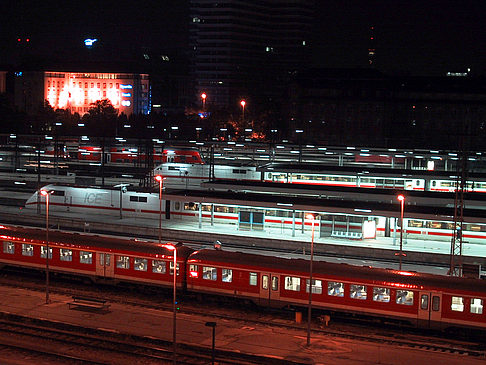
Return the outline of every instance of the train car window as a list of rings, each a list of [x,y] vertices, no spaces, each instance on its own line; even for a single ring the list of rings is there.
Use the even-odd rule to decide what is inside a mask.
[[[432,301],[432,310],[435,311],[439,311],[440,309],[440,297],[438,296],[433,296]]]
[[[232,282],[232,269],[222,269],[222,281],[225,282]]]
[[[138,201],[138,197],[136,196],[131,196],[129,197],[131,202],[135,202]]]
[[[128,269],[130,268],[129,257],[127,256],[116,256],[116,267],[122,269]]]
[[[60,260],[63,261],[72,261],[72,250],[66,249],[60,249]]]
[[[343,297],[344,295],[344,284],[339,282],[328,282],[328,295],[333,296]]]
[[[421,301],[420,308],[423,310],[428,310],[428,295],[424,294],[421,297]]]
[[[272,289],[273,291],[277,291],[278,289],[278,277],[274,276],[272,278]]]
[[[147,259],[141,258],[135,258],[134,261],[134,270],[139,271],[147,271]]]
[[[52,196],[65,196],[65,191],[61,190],[53,190],[51,193]]]
[[[350,284],[350,298],[362,300],[366,300],[367,298],[367,287],[363,285],[356,285],[352,284],[351,286]]]
[[[191,202],[187,203],[184,203],[184,210],[189,210],[194,211],[198,209],[198,204]]]
[[[202,278],[206,280],[210,280],[215,281],[217,280],[217,268],[211,267],[203,267],[203,271]]]
[[[22,255],[27,256],[33,256],[33,245],[29,244],[22,244]]]
[[[413,299],[414,295],[413,291],[403,290],[397,290],[396,295],[396,302],[397,304],[408,305],[413,305]]]
[[[47,254],[47,247],[45,246],[41,246],[41,253],[40,257],[45,259]],[[52,251],[53,253],[51,246],[49,249],[49,259],[52,259]]]
[[[256,286],[258,281],[258,274],[253,272],[250,272],[249,275],[249,285],[254,286]]]
[[[15,244],[12,242],[4,241],[3,248],[3,252],[9,254],[14,254],[15,250]]]
[[[80,251],[80,263],[87,264],[92,264],[92,259],[93,253],[91,252],[84,251]]]
[[[470,308],[470,312],[476,314],[482,314],[483,312],[483,300],[478,298],[472,298],[471,301]]]
[[[390,300],[390,289],[386,288],[378,287],[374,287],[373,290],[373,301],[382,302],[389,302]]]
[[[437,183],[435,180],[433,181],[432,182],[432,187],[436,187]]]
[[[454,311],[463,312],[464,310],[464,301],[463,297],[460,297],[452,296],[451,306],[451,310]]]
[[[165,274],[166,272],[166,262],[161,260],[152,260],[152,272],[154,273]]]
[[[296,291],[300,291],[300,278],[287,276],[286,278],[285,276],[285,289],[288,290]]]
[[[169,267],[170,271],[169,270],[171,276],[172,275],[174,274],[174,264],[171,260]],[[179,263],[177,263],[176,270],[176,276],[179,276],[180,272],[179,272],[180,267]]]
[[[262,275],[262,289],[267,290],[268,290],[269,284],[269,279],[268,275]]]
[[[179,203],[178,201],[174,203],[174,209],[177,211],[181,210],[180,209],[180,201]]]
[[[313,279],[312,282],[312,293],[315,294],[322,294],[322,281]],[[306,292],[309,293],[309,279],[306,279]]]

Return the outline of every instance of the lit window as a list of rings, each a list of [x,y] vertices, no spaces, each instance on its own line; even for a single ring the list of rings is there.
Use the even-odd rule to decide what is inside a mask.
[[[174,267],[174,263],[172,260],[170,263],[170,275],[173,275]],[[179,271],[180,267],[179,263],[177,263],[176,270],[176,275],[179,276]]]
[[[152,272],[154,273],[165,274],[166,272],[166,263],[165,261],[157,260],[152,260]]]
[[[262,278],[262,289],[267,290],[268,290],[269,283],[269,279],[268,275],[263,275]]]
[[[315,294],[322,294],[322,281],[313,279],[312,282],[313,282],[312,287],[312,293]],[[309,279],[306,279],[306,291],[308,294],[309,290]]]
[[[256,286],[258,282],[258,274],[256,273],[250,272],[249,277],[249,285],[254,286]]]
[[[33,245],[29,244],[22,244],[22,255],[27,256],[33,256]]]
[[[63,261],[72,261],[72,250],[66,249],[60,249],[60,260]]]
[[[203,279],[208,280],[213,280],[213,281],[217,280],[217,269],[213,267],[203,267],[203,273],[202,275]]]
[[[122,269],[129,269],[130,267],[129,261],[129,257],[127,256],[117,256],[116,259],[116,267]]]
[[[396,295],[396,302],[397,304],[408,305],[413,305],[413,295],[414,295],[413,291],[403,290],[397,290]]]
[[[222,281],[225,282],[232,282],[232,269],[222,269]]]
[[[41,246],[41,258],[44,258],[45,260],[47,253],[47,247],[45,246]],[[53,253],[51,246],[49,249],[49,259],[52,259],[52,251]]]
[[[286,278],[285,276],[285,289],[288,290],[296,291],[300,291],[300,278],[287,276]]]
[[[352,284],[354,285],[350,285],[350,298],[362,300],[366,300],[367,298],[367,287],[363,285],[356,285]]]
[[[84,251],[80,251],[80,263],[87,264],[92,264],[92,259],[93,253],[91,252]]]
[[[328,282],[328,295],[333,296],[343,297],[344,295],[344,284],[339,282]]]
[[[15,246],[13,242],[10,242],[4,241],[3,250],[4,253],[10,254],[14,254],[15,248]]]
[[[147,271],[147,259],[139,258],[135,258],[134,261],[134,270],[139,271]]]
[[[471,301],[470,308],[470,312],[476,314],[482,314],[483,312],[483,300],[478,298],[472,298]]]
[[[373,301],[380,302],[389,302],[390,300],[390,289],[387,288],[375,287],[373,289]]]
[[[454,296],[452,298],[451,306],[451,310],[454,311],[463,312],[464,310],[464,301],[462,297],[458,297]]]
[[[273,291],[277,291],[278,289],[278,278],[277,276],[273,276],[272,279],[272,289]]]

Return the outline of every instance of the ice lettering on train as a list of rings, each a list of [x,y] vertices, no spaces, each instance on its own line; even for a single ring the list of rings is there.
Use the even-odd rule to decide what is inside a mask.
[[[90,203],[90,204],[94,203],[98,204],[102,202],[102,198],[100,193],[86,193],[85,195],[84,202],[86,203]]]

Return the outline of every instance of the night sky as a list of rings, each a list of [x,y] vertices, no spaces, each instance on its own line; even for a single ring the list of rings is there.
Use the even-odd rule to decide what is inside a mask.
[[[369,26],[375,26],[376,67],[381,70],[406,74],[443,75],[448,71],[463,72],[469,66],[476,75],[486,75],[486,1],[410,0],[379,1],[375,0],[358,1],[316,0],[318,4],[313,61],[314,66],[331,67],[366,67],[369,42]],[[75,57],[83,53],[82,40],[88,37],[99,38],[101,47],[111,56],[122,58],[142,53],[145,48],[153,52],[182,51],[186,42],[188,18],[185,13],[187,5],[181,0],[132,1],[128,2],[107,0],[101,1],[41,1],[20,0],[8,2],[0,14],[1,44],[0,63],[5,64],[10,60],[18,38],[30,37],[29,46],[33,54],[47,58],[52,53]]]

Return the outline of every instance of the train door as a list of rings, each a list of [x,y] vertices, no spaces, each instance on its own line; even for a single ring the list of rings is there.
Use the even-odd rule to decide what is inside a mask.
[[[270,273],[261,273],[260,297],[260,303],[263,305],[271,305],[272,302],[280,301],[280,275],[274,275]]]
[[[114,268],[113,255],[109,254],[101,253],[97,253],[96,270],[97,277],[98,276],[100,276],[104,278],[112,278],[114,274]]]
[[[440,326],[441,318],[442,294],[435,292],[426,292],[422,291],[419,292],[418,315],[418,323],[419,327],[426,328],[432,328]]]

